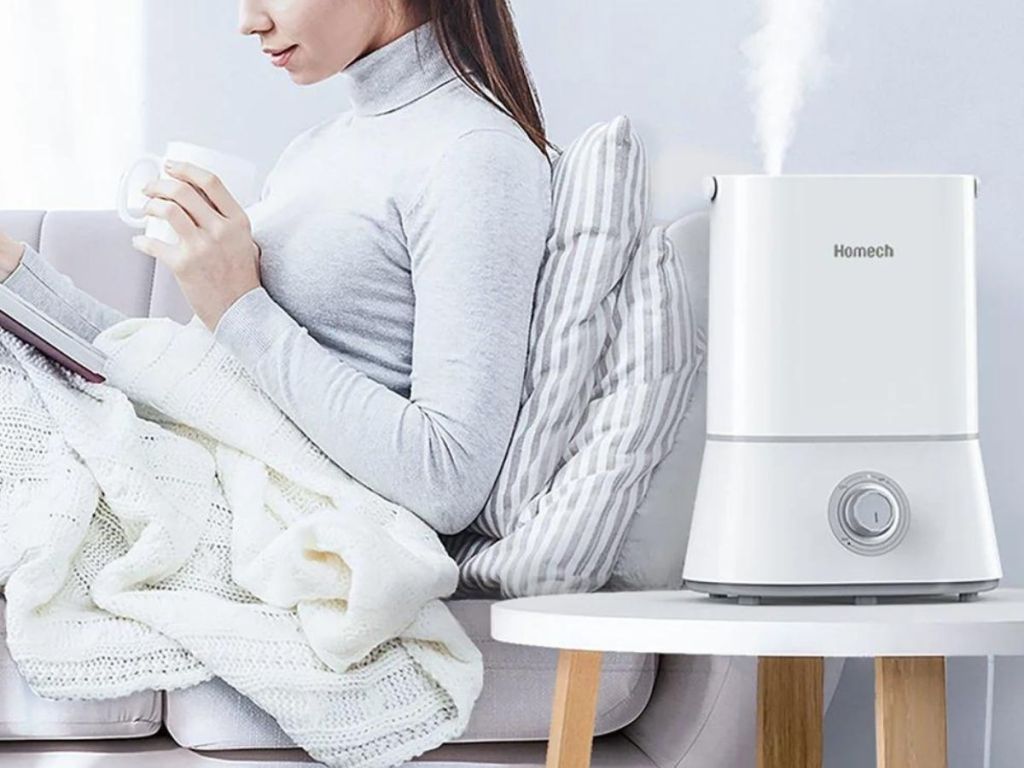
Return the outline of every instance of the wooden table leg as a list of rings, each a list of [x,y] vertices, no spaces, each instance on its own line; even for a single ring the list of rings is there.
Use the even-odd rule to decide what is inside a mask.
[[[559,654],[546,763],[547,768],[588,768],[590,764],[597,698],[599,686],[602,653],[595,651],[561,650]]]
[[[823,709],[824,663],[822,657],[759,657],[758,663],[757,738],[758,768],[821,768],[823,759]]]
[[[945,683],[945,657],[888,657],[875,659],[876,760],[878,768],[947,768],[946,696]]]

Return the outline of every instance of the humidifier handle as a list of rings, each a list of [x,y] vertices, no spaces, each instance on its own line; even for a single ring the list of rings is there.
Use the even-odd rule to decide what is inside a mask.
[[[705,196],[707,197],[709,201],[714,201],[717,195],[718,189],[718,185],[717,178],[713,175],[705,176],[702,183]]]

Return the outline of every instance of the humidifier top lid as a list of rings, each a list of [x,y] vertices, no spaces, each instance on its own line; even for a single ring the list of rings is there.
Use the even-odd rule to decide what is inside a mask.
[[[970,174],[913,174],[891,173],[828,174],[718,174],[706,176],[703,181],[705,194],[709,200],[714,200],[719,190],[719,181],[733,181],[745,184],[752,183],[762,183],[775,185],[798,182],[804,184],[817,180],[828,181],[855,179],[889,180],[918,180],[922,179],[943,180],[956,179],[973,183],[975,197],[978,196],[980,182],[977,176]]]

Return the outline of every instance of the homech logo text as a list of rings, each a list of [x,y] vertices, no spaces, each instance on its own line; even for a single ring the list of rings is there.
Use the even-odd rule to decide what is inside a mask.
[[[835,244],[834,249],[834,258],[890,258],[894,257],[894,248],[888,244],[871,246],[853,246],[841,244]]]

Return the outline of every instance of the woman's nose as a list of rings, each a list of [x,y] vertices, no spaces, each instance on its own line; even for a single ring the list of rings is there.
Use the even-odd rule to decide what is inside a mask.
[[[262,9],[262,0],[239,0],[238,30],[241,34],[246,35],[253,34],[267,28],[269,20],[268,16]]]

